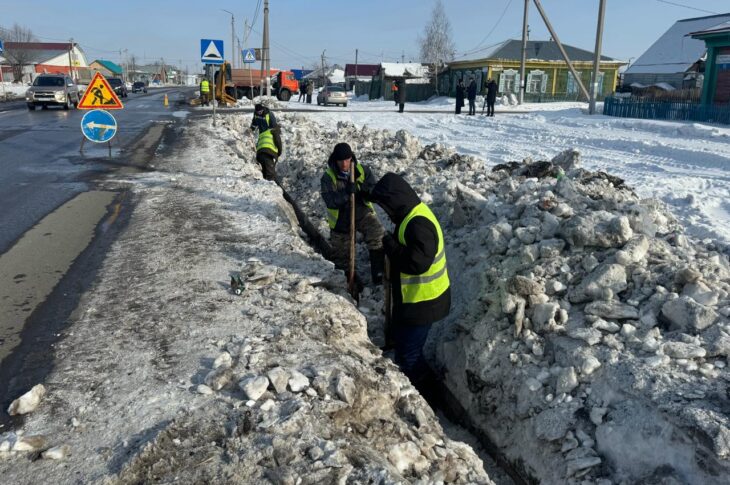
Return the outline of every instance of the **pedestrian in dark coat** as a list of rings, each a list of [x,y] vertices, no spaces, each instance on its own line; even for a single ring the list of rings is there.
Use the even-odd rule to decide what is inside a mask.
[[[469,85],[467,89],[467,96],[469,103],[469,115],[475,115],[476,108],[475,103],[476,96],[477,92],[477,88],[475,80],[472,78]]]
[[[406,85],[405,80],[398,80],[398,95],[399,111],[401,114],[404,110],[404,106],[406,101]]]
[[[380,179],[371,192],[370,199],[381,206],[395,225],[394,234],[387,234],[383,239],[383,247],[390,260],[390,279],[393,290],[392,298],[393,304],[392,316],[393,334],[395,345],[395,361],[421,392],[431,374],[423,355],[423,348],[432,324],[448,315],[450,309],[451,299],[443,236],[439,223],[433,214],[407,182],[398,174],[388,173]]]
[[[312,80],[308,80],[307,83],[306,91],[307,95],[306,97],[308,105],[312,103],[312,99],[313,89],[314,88]]]
[[[300,79],[299,84],[299,95],[298,102],[303,102],[306,98],[306,81]]]
[[[465,91],[463,81],[459,80],[456,87],[456,97],[455,114],[461,114],[461,109],[464,105]]]
[[[497,92],[498,88],[497,84],[494,79],[489,78],[487,85],[487,92],[486,101],[488,109],[487,116],[494,116],[494,108],[496,100]]]

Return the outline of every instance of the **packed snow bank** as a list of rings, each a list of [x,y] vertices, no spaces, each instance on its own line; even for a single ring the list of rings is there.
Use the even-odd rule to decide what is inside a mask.
[[[447,438],[432,411],[397,368],[366,339],[365,320],[345,294],[345,277],[302,240],[295,217],[277,185],[263,180],[238,118],[222,117],[215,129],[208,118],[189,121],[170,157],[154,161],[160,171],[109,182],[109,188],[128,187],[137,202],[127,228],[110,250],[94,288],[83,298],[55,351],[54,369],[45,384],[45,397],[20,428],[0,435],[0,475],[5,483],[136,483],[181,481],[187,483],[491,483],[472,448]],[[240,274],[245,286],[240,297],[229,290],[229,278]],[[45,449],[47,459],[34,460]]]
[[[621,179],[604,173],[583,170],[579,153],[568,150],[549,162],[504,165],[494,173],[485,170],[483,161],[437,144],[423,146],[406,131],[388,132],[341,122],[331,129],[298,116],[282,116],[286,157],[279,167],[286,188],[326,233],[324,210],[317,184],[332,146],[343,140],[351,144],[360,161],[369,165],[378,177],[388,171],[401,172],[434,211],[444,228],[454,301],[452,315],[431,335],[431,360],[474,424],[527,476],[545,483],[668,483],[725,483],[730,475],[730,445],[727,359],[730,355],[730,266],[722,245],[692,241],[660,201],[638,197]],[[382,323],[378,312],[367,312],[374,340]],[[380,303],[378,297],[370,294],[368,305]]]

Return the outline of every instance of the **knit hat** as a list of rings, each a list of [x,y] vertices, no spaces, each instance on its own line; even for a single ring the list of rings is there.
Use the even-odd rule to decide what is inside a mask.
[[[334,148],[331,158],[335,161],[340,161],[348,159],[352,157],[353,153],[351,148],[348,143],[338,143]]]
[[[264,107],[264,105],[259,103],[260,104],[255,104],[254,109],[255,112],[259,112],[263,111]]]

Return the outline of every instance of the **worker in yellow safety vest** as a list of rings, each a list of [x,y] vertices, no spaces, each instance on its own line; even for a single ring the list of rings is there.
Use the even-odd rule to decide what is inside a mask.
[[[210,99],[210,84],[207,78],[203,78],[200,84],[200,88],[201,104],[203,106],[208,106]]]
[[[264,179],[273,181],[277,178],[275,168],[277,160],[281,155],[283,150],[282,145],[279,126],[273,113],[266,107],[262,104],[256,104],[254,108],[254,114],[250,129],[253,130],[258,130],[258,137],[256,145],[256,159],[261,166]]]
[[[395,362],[409,378],[416,388],[426,396],[435,392],[435,380],[423,356],[423,348],[432,324],[448,315],[451,303],[450,284],[446,261],[444,236],[439,223],[432,211],[422,201],[410,185],[400,176],[394,173],[388,173],[377,182],[368,199],[378,204],[384,210],[395,225],[393,234],[386,234],[383,239],[383,248],[390,261],[390,279],[392,291],[392,336],[395,348]]]

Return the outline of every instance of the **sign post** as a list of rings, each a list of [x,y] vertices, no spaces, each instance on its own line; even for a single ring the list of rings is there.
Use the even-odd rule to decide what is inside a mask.
[[[2,85],[3,100],[4,99],[6,99],[6,92],[4,84],[4,78],[2,70],[2,65],[0,62],[0,85]],[[0,40],[0,53],[1,55],[4,51],[4,45],[2,40]]]
[[[255,63],[256,60],[255,49],[252,48],[242,49],[242,54],[243,62],[248,65],[250,85],[251,99],[253,100],[254,96],[252,90],[253,90],[252,73],[250,64]]]
[[[224,43],[222,40],[206,39],[200,39],[201,58],[201,62],[205,64],[214,65],[222,65],[224,62]],[[213,125],[215,125],[216,103],[216,84],[215,79],[213,79],[213,92],[212,90],[213,96]],[[224,75],[220,71],[219,76]]]
[[[118,129],[117,123],[114,117],[107,111],[99,109],[95,109],[87,112],[82,118],[81,123],[81,129],[83,136],[80,152],[83,152],[83,146],[86,139],[95,143],[108,143],[109,151],[109,156],[111,159],[111,140],[115,135]]]
[[[81,128],[83,136],[79,152],[83,153],[84,144],[87,139],[96,143],[107,143],[110,159],[112,155],[111,146],[111,140],[115,135],[118,129],[117,123],[113,116],[104,110],[123,109],[123,105],[110,85],[101,73],[97,71],[77,105],[77,109],[91,110],[83,116],[81,123]]]

